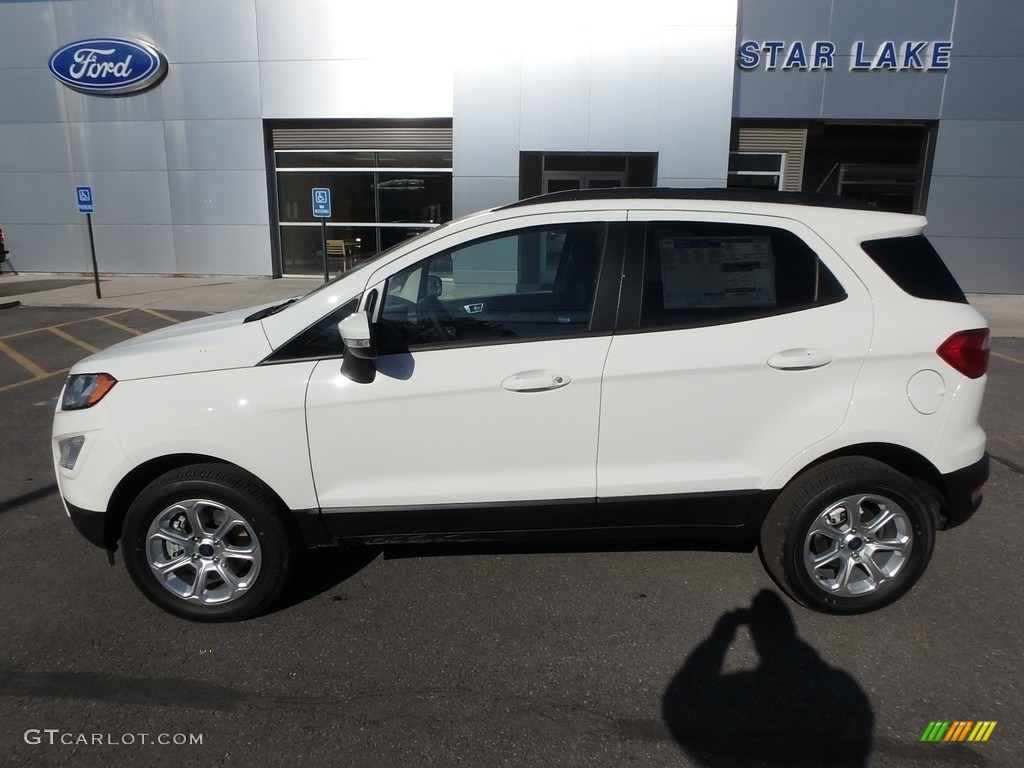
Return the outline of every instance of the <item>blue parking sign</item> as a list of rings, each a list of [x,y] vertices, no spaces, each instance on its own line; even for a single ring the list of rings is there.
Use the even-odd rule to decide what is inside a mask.
[[[313,188],[312,191],[313,216],[319,218],[329,218],[331,215],[331,209],[330,188]]]
[[[94,211],[92,188],[91,186],[77,186],[76,193],[79,213],[93,213]]]

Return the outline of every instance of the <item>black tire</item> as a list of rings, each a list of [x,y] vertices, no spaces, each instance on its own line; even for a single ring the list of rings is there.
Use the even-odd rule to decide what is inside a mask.
[[[797,477],[784,489],[770,509],[761,530],[760,555],[768,573],[788,595],[808,608],[831,614],[855,614],[874,610],[890,604],[908,591],[922,575],[934,550],[935,524],[929,507],[931,495],[920,484],[883,463],[862,456],[828,460]]]
[[[199,464],[172,470],[150,483],[130,506],[122,528],[122,548],[126,567],[134,582],[152,602],[175,615],[195,621],[233,621],[252,617],[269,607],[285,587],[292,563],[292,544],[275,499],[258,480],[236,468],[221,464]]]

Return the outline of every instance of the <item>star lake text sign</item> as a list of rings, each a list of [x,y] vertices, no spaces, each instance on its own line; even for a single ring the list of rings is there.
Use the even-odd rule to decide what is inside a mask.
[[[871,49],[865,41],[855,41],[849,50],[849,70],[854,71],[949,71],[952,41],[911,41],[897,42],[889,40]],[[767,71],[784,70],[832,70],[840,55],[833,41],[767,41],[747,40],[738,45],[737,64],[742,70],[749,71],[760,69]]]

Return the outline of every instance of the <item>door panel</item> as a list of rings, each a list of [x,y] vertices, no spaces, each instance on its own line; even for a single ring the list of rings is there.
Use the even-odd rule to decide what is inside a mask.
[[[321,360],[311,376],[307,398],[309,442],[318,497],[322,508],[456,504],[460,503],[594,498],[596,491],[596,461],[601,369],[610,343],[610,336],[427,350],[381,356],[377,361],[377,375],[371,384],[355,384],[340,373],[339,360]],[[507,387],[518,376],[528,381],[544,380],[545,386]],[[580,512],[584,524],[590,524],[590,507]]]
[[[453,505],[478,505],[478,530],[588,526],[593,523],[602,369],[609,349],[622,265],[623,223],[622,212],[608,212],[593,220],[559,214],[518,219],[515,229],[500,228],[441,242],[428,253],[400,260],[375,272],[362,305],[371,304],[378,350],[373,381],[358,384],[343,376],[339,360],[321,360],[311,374],[307,396],[307,423],[314,480],[320,506],[354,523],[333,525],[335,531],[368,531],[379,519],[392,518],[395,527],[380,530],[437,531],[437,507],[444,507],[457,530],[470,530],[474,512]],[[582,501],[543,507],[519,502]]]
[[[602,498],[762,489],[780,466],[810,445],[828,437],[841,426],[871,338],[871,306],[866,290],[849,269],[812,233],[791,222],[780,235],[760,227],[722,229],[726,236],[714,240],[706,227],[680,228],[683,237],[674,239],[651,223],[627,257],[634,280],[643,280],[643,299],[638,290],[623,291],[644,304],[637,329],[614,336],[604,376],[597,493]],[[810,262],[829,271],[807,277],[807,291],[818,291],[819,282],[833,286],[828,297],[815,293],[822,303],[802,305],[792,284],[808,255],[802,251],[797,266],[784,264],[786,250],[811,248]],[[638,252],[641,246],[646,256],[646,277],[641,278]],[[653,254],[660,250],[665,262],[659,266]],[[687,292],[687,281],[699,283],[694,292]],[[724,269],[718,260],[731,260]],[[598,518],[598,524],[617,522]]]

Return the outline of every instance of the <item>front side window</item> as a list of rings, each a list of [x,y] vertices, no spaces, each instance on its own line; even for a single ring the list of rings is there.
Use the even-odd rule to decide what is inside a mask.
[[[769,315],[792,312],[841,301],[847,294],[811,248],[792,232],[772,227],[701,222],[650,223],[646,236],[641,327],[689,327],[739,321]]]
[[[416,346],[515,340],[576,334],[588,331],[605,237],[606,224],[582,223],[532,228],[483,239],[435,254],[388,278],[379,323],[381,351],[400,351]]]

